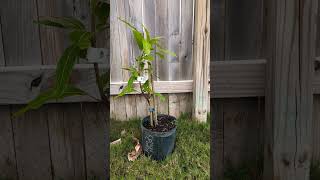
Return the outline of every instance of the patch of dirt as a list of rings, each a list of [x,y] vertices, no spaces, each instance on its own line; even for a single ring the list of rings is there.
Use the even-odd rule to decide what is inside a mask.
[[[159,132],[167,132],[175,128],[176,126],[174,120],[175,122],[175,118],[171,116],[165,115],[158,115],[158,125],[153,127],[150,125],[150,121],[148,121],[148,122],[144,124],[144,127],[152,131]]]

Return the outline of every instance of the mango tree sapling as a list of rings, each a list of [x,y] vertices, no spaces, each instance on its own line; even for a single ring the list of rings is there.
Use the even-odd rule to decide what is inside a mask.
[[[164,95],[163,97],[160,93],[156,93],[154,83],[154,73],[153,62],[156,55],[159,60],[164,60],[167,55],[176,56],[175,53],[163,48],[160,44],[161,37],[151,37],[149,31],[146,26],[142,24],[142,31],[140,31],[134,26],[125,20],[119,19],[131,29],[135,42],[139,49],[139,55],[135,58],[135,62],[132,66],[123,68],[131,73],[126,85],[118,96],[119,97],[123,96],[126,94],[131,93],[137,91],[134,82],[138,81],[139,90],[148,103],[149,108],[148,110],[150,118],[150,125],[153,127],[158,125],[158,114],[156,100],[156,95],[161,99],[159,100],[164,100]]]

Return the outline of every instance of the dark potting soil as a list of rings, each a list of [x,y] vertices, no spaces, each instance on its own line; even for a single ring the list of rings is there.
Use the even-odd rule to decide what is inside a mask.
[[[175,128],[176,127],[175,122],[175,118],[171,116],[163,115],[158,115],[158,125],[153,127],[150,124],[150,120],[146,121],[148,122],[144,124],[144,127],[152,131],[159,132],[167,132]]]

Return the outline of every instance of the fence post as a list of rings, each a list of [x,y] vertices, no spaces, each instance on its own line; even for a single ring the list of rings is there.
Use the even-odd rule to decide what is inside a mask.
[[[208,105],[209,97],[208,91],[209,71],[210,44],[210,35],[209,37],[210,31],[210,0],[196,0],[195,3],[195,25],[194,29],[193,62],[193,117],[201,122],[206,122],[207,120]]]
[[[272,0],[266,1],[267,13],[267,27],[266,31],[268,35],[266,44],[267,54],[267,78],[266,101],[265,147],[264,154],[264,180],[276,179],[305,180],[309,179],[310,164],[312,152],[311,142],[312,138],[312,93],[313,61],[315,57],[315,30],[317,10],[317,0]]]

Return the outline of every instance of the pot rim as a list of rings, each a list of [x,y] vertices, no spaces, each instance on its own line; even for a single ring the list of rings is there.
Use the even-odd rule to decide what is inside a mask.
[[[162,132],[152,131],[150,130],[145,127],[144,127],[143,123],[146,121],[149,116],[145,116],[147,117],[144,117],[141,121],[140,125],[142,130],[145,131],[146,131],[151,134],[158,137],[166,137],[170,136],[174,133],[176,132],[177,126],[176,126],[172,129],[171,130],[166,132]],[[161,115],[170,116],[174,118],[175,120],[173,121],[176,121],[176,118],[174,116],[163,114],[158,114],[158,116]]]

